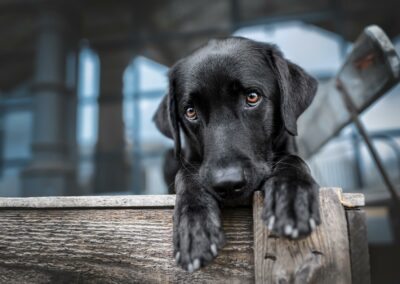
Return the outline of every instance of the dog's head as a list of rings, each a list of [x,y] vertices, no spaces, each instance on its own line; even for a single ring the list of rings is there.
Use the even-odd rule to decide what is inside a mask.
[[[283,58],[282,54],[275,46],[246,39],[233,37],[232,38],[213,40],[187,57],[177,62],[169,71],[169,92],[160,105],[154,118],[158,129],[165,135],[175,140],[175,151],[178,158],[184,158],[189,164],[198,166],[198,182],[209,190],[217,193],[223,198],[248,196],[271,172],[273,160],[278,151],[285,151],[279,147],[279,141],[288,135],[297,135],[296,120],[310,104],[316,92],[317,81],[298,66]],[[181,133],[183,134],[186,150],[185,155],[181,155]]]

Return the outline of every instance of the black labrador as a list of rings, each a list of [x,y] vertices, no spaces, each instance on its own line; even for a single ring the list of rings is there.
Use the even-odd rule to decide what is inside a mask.
[[[316,92],[317,82],[300,67],[285,59],[279,50],[273,45],[236,37],[212,40],[189,56],[178,61],[169,71],[169,93],[162,101],[154,117],[156,125],[161,132],[168,137],[174,139],[175,149],[167,155],[165,166],[165,177],[168,184],[172,185],[176,193],[173,234],[174,254],[177,263],[185,269],[192,272],[209,263],[225,243],[220,210],[222,205],[234,203],[239,200],[249,199],[255,190],[262,190],[265,194],[264,211],[262,217],[269,229],[277,235],[295,239],[308,236],[320,222],[318,187],[304,161],[296,155],[294,137],[297,133],[296,120],[311,103]]]

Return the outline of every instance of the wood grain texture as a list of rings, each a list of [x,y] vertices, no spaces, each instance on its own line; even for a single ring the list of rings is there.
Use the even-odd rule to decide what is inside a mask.
[[[340,202],[337,194],[334,190],[328,189],[321,189],[320,194],[322,224],[313,232],[311,236],[303,240],[293,241],[277,238],[270,234],[260,218],[262,210],[263,200],[261,194],[255,194],[253,206],[254,229],[255,265],[255,283],[351,283],[351,274],[348,237],[346,219],[344,209]]]
[[[14,198],[0,198],[0,208],[96,208],[109,207],[122,208],[131,207],[144,208],[173,207],[175,203],[175,195],[123,195],[121,196],[70,196],[58,197],[54,196],[48,197],[36,197]]]
[[[365,206],[365,199],[364,194],[360,193],[342,193],[341,196],[340,200],[343,206],[347,208],[346,209],[361,207]]]
[[[175,266],[172,256],[172,209],[78,209],[68,210],[62,209],[40,210],[34,209],[16,210],[0,209],[0,283],[212,283],[254,283],[252,216],[250,208],[226,209],[223,214],[227,243],[212,265],[196,273],[190,274]]]
[[[261,193],[255,193],[253,212],[250,207],[224,208],[223,219],[227,240],[227,244],[212,264],[198,272],[190,274],[177,267],[172,258],[172,215],[175,196],[171,195],[155,196],[120,196],[21,198],[0,198],[0,283],[255,283],[351,283],[350,260],[350,251],[354,255],[355,250],[349,250],[349,236],[353,245],[357,243],[357,239],[366,237],[361,229],[353,238],[353,227],[347,227],[343,199],[350,205],[360,204],[360,195],[352,198],[351,194],[344,194],[338,188],[323,188],[320,192],[322,219],[323,224],[308,238],[298,241],[291,241],[270,236],[260,217],[263,201]],[[353,268],[362,267],[362,262],[355,263],[352,259],[351,264]],[[353,220],[351,216],[347,215],[348,220]]]
[[[56,196],[44,197],[30,197],[20,198],[0,197],[0,208],[35,208],[39,209],[60,208],[138,208],[172,208],[175,203],[175,195],[125,195],[121,196],[68,196],[60,197]],[[360,193],[343,193],[340,188],[329,188],[329,190],[333,190],[340,196],[340,200],[343,205],[350,208],[364,206],[365,202],[364,195]],[[242,205],[247,204],[244,201]]]
[[[338,196],[340,203],[347,209],[357,208],[365,206],[365,199],[364,194],[360,193],[344,193],[342,189],[343,188],[334,187],[330,187],[328,188],[322,188],[319,190],[329,190],[335,192]]]

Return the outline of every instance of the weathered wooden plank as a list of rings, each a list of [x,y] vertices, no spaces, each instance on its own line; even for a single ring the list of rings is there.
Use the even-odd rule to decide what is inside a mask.
[[[9,198],[0,198],[0,208],[99,208],[103,207],[120,208],[132,207],[141,208],[148,208],[173,207],[175,203],[175,195],[123,195],[121,196],[86,196],[42,197]]]
[[[350,53],[337,76],[327,83],[319,86],[317,95],[314,101],[308,110],[300,117],[298,122],[299,132],[299,140],[298,138],[299,149],[303,157],[308,157],[312,155],[341,130],[345,126],[351,122],[351,118],[342,99],[341,95],[336,88],[336,80],[339,79],[350,94],[352,100],[355,104],[359,114],[391,88],[399,82],[400,59],[386,34],[377,26],[369,26],[363,32],[354,44],[352,52]]]
[[[175,202],[175,195],[124,195],[122,196],[84,196],[50,197],[36,197],[14,198],[0,198],[0,209],[9,208],[33,208],[41,209],[60,208],[166,208],[164,207],[170,208],[174,206]],[[330,188],[339,194],[342,204],[347,207],[357,207],[365,205],[364,195],[359,193],[342,193],[341,189],[337,188]]]
[[[291,241],[274,237],[268,230],[261,220],[260,216],[262,211],[263,199],[261,194],[255,194],[254,198],[253,209],[254,228],[255,278],[256,283],[351,283],[351,277],[348,235],[345,214],[344,210],[335,191],[330,189],[321,189],[320,194],[322,224],[313,232],[311,236],[305,239],[296,241]]]
[[[337,194],[340,201],[342,205],[346,208],[354,208],[361,207],[365,206],[365,199],[364,194],[360,193],[344,193],[342,189],[340,188],[334,187],[330,187],[332,188],[321,188],[324,190],[329,190],[333,191]]]
[[[369,254],[368,249],[367,229],[366,224],[366,216],[364,211],[357,209],[353,209],[349,210],[346,210],[346,215],[348,226],[350,249],[350,255],[352,274],[352,284],[367,284],[371,283],[370,276]]]
[[[348,208],[352,208],[361,207],[365,206],[365,199],[364,194],[360,193],[342,193],[340,199],[341,202],[344,207]]]
[[[175,265],[172,255],[172,209],[124,209],[64,209],[38,210],[26,209],[22,210],[10,209],[0,210],[0,283],[148,283],[254,283],[252,214],[250,208],[226,209],[223,213],[227,243],[211,266],[192,274],[182,270]]]
[[[360,196],[345,194],[338,188],[322,188],[321,197],[322,224],[311,237],[299,241],[271,238],[260,217],[262,202],[261,193],[256,193],[252,215],[250,207],[226,208],[223,212],[227,244],[213,263],[199,272],[190,274],[175,266],[172,256],[172,216],[174,196],[135,196],[28,198],[19,199],[0,198],[0,283],[81,283],[177,283],[255,283],[275,283],[281,281],[294,281],[294,283],[350,283],[350,257],[346,222],[342,202],[347,199],[347,204],[353,206],[360,203]]]

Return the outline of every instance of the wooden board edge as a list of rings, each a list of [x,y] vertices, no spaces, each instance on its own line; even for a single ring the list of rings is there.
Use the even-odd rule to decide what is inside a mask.
[[[366,219],[366,215],[364,211],[360,209],[354,209],[352,210],[346,210],[346,217],[347,221],[348,229],[350,252],[350,257],[352,276],[352,284],[371,284],[370,274],[370,270],[369,255],[367,234]]]
[[[254,250],[254,265],[255,283],[273,283],[278,282],[283,279],[285,283],[291,283],[290,279],[297,283],[306,283],[305,279],[316,277],[323,274],[325,275],[327,281],[335,279],[336,282],[326,282],[329,283],[350,283],[352,277],[349,247],[348,232],[346,214],[346,209],[341,203],[338,193],[342,189],[334,188],[320,188],[320,200],[328,203],[335,204],[336,213],[340,213],[338,220],[342,223],[341,228],[343,228],[342,242],[339,246],[343,251],[341,256],[345,257],[341,261],[336,263],[341,267],[339,276],[331,277],[326,275],[333,275],[329,263],[330,259],[324,260],[328,263],[322,264],[320,257],[315,258],[315,255],[312,249],[300,255],[306,255],[309,251],[313,255],[311,263],[309,258],[305,258],[302,263],[297,263],[298,267],[293,270],[285,270],[286,262],[280,263],[280,267],[274,268],[277,264],[274,262],[277,260],[276,255],[265,250],[265,244],[273,250],[274,246],[270,242],[279,242],[284,247],[299,246],[298,242],[303,242],[307,239],[295,241],[289,241],[285,239],[271,240],[265,225],[261,218],[261,214],[264,201],[263,196],[261,192],[255,193],[253,199],[253,220]],[[310,248],[315,246],[315,241],[319,238],[312,235],[307,238],[316,238],[308,244]],[[324,210],[326,217],[331,214]],[[327,230],[329,226],[325,224],[325,229],[318,230]],[[269,261],[265,261],[265,259],[272,260],[273,264]],[[323,249],[322,251],[322,256],[326,253]],[[333,243],[325,248],[332,247]],[[300,271],[307,271],[303,273],[297,273]],[[309,268],[303,270],[304,266]],[[296,247],[295,252],[300,247]],[[336,260],[340,259],[337,255]],[[326,272],[321,271],[326,269]],[[338,232],[342,230],[335,230]]]
[[[363,193],[344,193],[342,189],[333,187],[334,188],[321,188],[321,190],[328,189],[334,190],[338,196],[341,203],[346,209],[350,209],[354,208],[363,207],[365,206],[365,197]]]
[[[261,219],[261,214],[264,200],[263,195],[261,191],[256,191],[253,196],[253,230],[254,252],[254,271],[255,283],[262,283],[264,278],[263,271],[263,266],[262,268],[263,263],[262,259],[264,258],[263,251],[260,249],[262,245],[262,240],[266,237],[264,227],[263,221]]]
[[[74,208],[172,208],[175,204],[175,195],[122,195],[120,196],[74,196],[52,197],[34,197],[12,198],[0,198],[0,209],[9,209],[13,208],[18,209],[41,209]]]
[[[41,209],[72,208],[172,208],[175,204],[175,195],[121,195],[119,196],[67,196],[59,197],[55,196],[45,197],[30,197],[14,198],[6,197],[0,198],[0,209],[18,208],[19,209]],[[321,188],[321,190],[334,190],[338,195],[342,205],[348,208],[355,208],[365,205],[365,198],[363,194],[359,193],[343,193],[340,188]],[[255,196],[262,197],[262,193],[258,191],[255,192]]]

